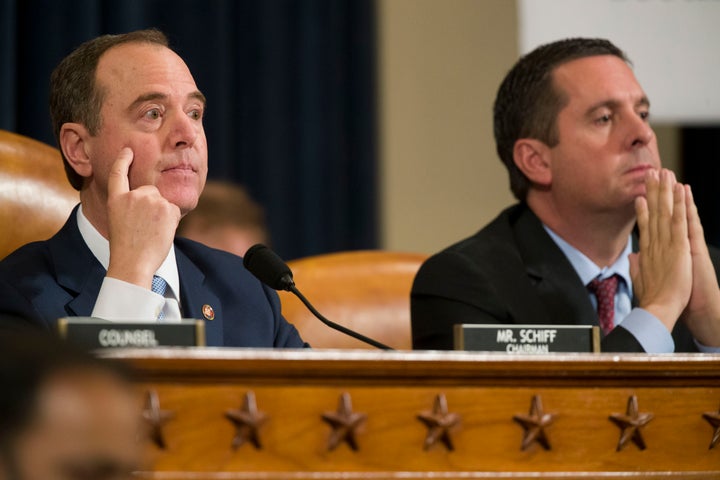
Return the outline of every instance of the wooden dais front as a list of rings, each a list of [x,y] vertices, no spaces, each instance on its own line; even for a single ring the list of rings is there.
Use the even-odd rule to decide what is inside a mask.
[[[106,355],[123,359],[139,371],[139,387],[146,399],[145,415],[151,434],[147,442],[152,464],[141,476],[159,479],[343,479],[592,478],[665,478],[720,479],[720,355],[662,355],[569,354],[548,356],[512,356],[450,352],[290,351],[223,349],[161,349],[157,350],[119,350]]]

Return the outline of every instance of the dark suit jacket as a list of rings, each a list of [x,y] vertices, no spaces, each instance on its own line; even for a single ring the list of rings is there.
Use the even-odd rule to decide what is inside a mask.
[[[453,324],[563,324],[598,325],[597,315],[591,304],[587,291],[568,259],[547,233],[534,213],[525,204],[518,204],[505,210],[494,220],[476,234],[429,258],[420,269],[413,284],[411,299],[413,347],[417,349],[453,349]],[[619,326],[602,339],[601,351],[642,352],[642,348],[631,333]],[[677,351],[696,351],[690,331],[679,321],[672,333]],[[717,251],[710,251],[718,272]]]
[[[281,316],[279,299],[276,292],[264,286],[243,267],[241,258],[186,239],[177,238],[175,242],[177,266],[180,280],[182,311],[185,318],[204,319],[201,308],[206,304],[212,306],[215,314],[214,321],[205,320],[206,342],[208,346],[263,347],[282,347],[299,348],[305,346],[296,329]],[[5,318],[20,318],[42,328],[53,329],[58,318],[70,316],[90,316],[106,271],[87,247],[78,229],[75,209],[62,229],[48,241],[31,243],[17,250],[0,263],[0,322]]]

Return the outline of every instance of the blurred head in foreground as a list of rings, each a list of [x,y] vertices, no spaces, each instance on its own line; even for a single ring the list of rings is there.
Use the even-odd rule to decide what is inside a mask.
[[[33,334],[0,332],[0,452],[0,480],[102,480],[130,478],[131,472],[140,468],[142,459],[141,426],[141,405],[127,375],[118,366],[93,357],[57,340],[40,336],[37,332]]]

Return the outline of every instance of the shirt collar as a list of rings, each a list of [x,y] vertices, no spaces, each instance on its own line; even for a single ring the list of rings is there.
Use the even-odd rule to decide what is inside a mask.
[[[80,234],[90,250],[106,271],[109,264],[110,251],[109,250],[109,241],[103,237],[85,216],[82,209],[81,204],[77,212],[77,221]],[[176,299],[180,302],[179,278],[174,248],[170,248],[168,253],[162,264],[154,274],[165,279]]]
[[[628,241],[623,251],[616,261],[610,266],[599,267],[583,253],[571,245],[550,229],[550,228],[543,224],[543,226],[546,231],[568,259],[580,278],[584,285],[586,285],[595,278],[604,279],[616,274],[624,280],[630,291],[632,291],[632,283],[629,271],[630,266],[628,257],[632,250],[632,237],[628,235]]]

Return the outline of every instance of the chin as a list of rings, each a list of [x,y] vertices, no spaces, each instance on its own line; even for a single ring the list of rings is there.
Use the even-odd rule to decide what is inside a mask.
[[[197,206],[199,194],[194,190],[193,192],[161,192],[164,198],[178,207],[183,215],[194,209]]]
[[[629,189],[629,195],[634,198],[640,196],[646,196],[647,191],[644,179],[643,181],[634,182]]]
[[[190,211],[194,210],[198,203],[197,198],[194,201],[182,202],[175,203],[181,211],[181,215],[183,216],[190,212]]]
[[[633,195],[632,194],[633,199],[639,197],[645,197],[647,192],[645,187],[636,190]]]

